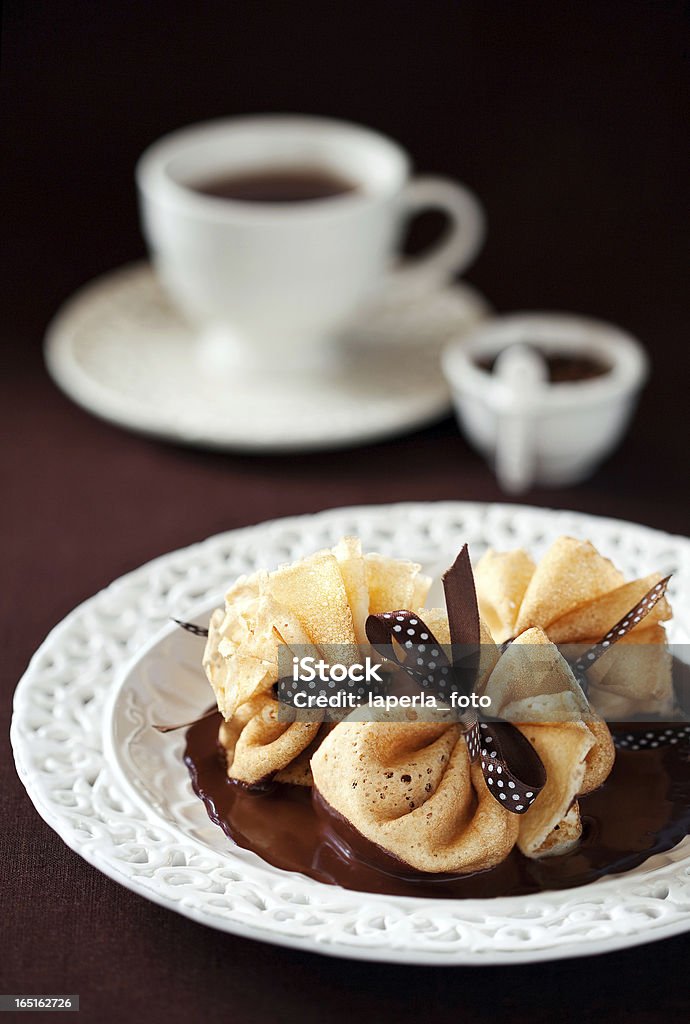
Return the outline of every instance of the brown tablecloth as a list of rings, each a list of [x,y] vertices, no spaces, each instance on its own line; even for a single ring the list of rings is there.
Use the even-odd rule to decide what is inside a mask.
[[[424,1020],[677,1020],[687,1008],[688,937],[592,959],[479,970],[399,967],[326,959],[222,935],[158,908],[107,879],[71,852],[39,818],[14,773],[7,738],[12,690],[37,644],[72,607],[124,572],[164,552],[235,526],[345,504],[413,500],[502,498],[488,469],[460,438],[452,421],[388,443],[354,451],[286,458],[206,454],[140,439],[91,418],[58,393],[44,372],[39,344],[48,318],[78,284],[142,252],[130,179],[134,159],[147,142],[173,126],[208,116],[261,109],[306,110],[367,121],[408,143],[422,169],[460,175],[481,193],[489,211],[489,244],[469,277],[500,308],[562,308],[612,319],[638,334],[650,349],[654,370],[635,424],[619,453],[578,489],[530,493],[524,501],[631,519],[674,532],[688,532],[687,413],[688,398],[687,167],[682,149],[687,72],[682,56],[687,21],[680,4],[618,3],[564,6],[440,2],[429,5],[371,3],[357,11],[349,4],[179,4],[154,1],[146,4],[6,4],[5,103],[11,156],[3,222],[14,242],[0,327],[9,369],[2,377],[2,605],[0,830],[0,992],[80,993],[83,1019],[283,1021]]]

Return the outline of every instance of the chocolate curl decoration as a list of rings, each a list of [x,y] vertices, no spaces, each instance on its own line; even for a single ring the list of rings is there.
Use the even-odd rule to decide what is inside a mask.
[[[182,628],[192,634],[199,637],[207,638],[209,634],[208,628],[204,628],[192,623],[187,622],[173,617],[173,621]]]
[[[586,686],[586,672],[610,647],[629,633],[651,610],[664,596],[671,576],[669,575],[660,581],[646,593],[644,597],[611,628],[601,641],[592,647],[579,658],[572,666],[575,676]]]

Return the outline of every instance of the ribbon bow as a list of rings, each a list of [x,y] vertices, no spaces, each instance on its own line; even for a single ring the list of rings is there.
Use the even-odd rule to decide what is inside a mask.
[[[376,651],[385,659],[393,661],[425,688],[431,689],[443,700],[447,700],[452,692],[472,693],[475,685],[480,662],[480,621],[474,581],[467,545],[464,545],[453,564],[442,577],[451,643],[451,661],[431,630],[416,613],[403,609],[368,616],[366,623],[367,637]],[[545,784],[546,774],[542,763],[535,750],[517,728],[506,722],[480,723],[474,710],[466,710],[460,719],[471,763],[479,760],[489,791],[500,804],[513,813],[521,814],[527,811]],[[399,659],[395,643],[405,652],[404,660]]]

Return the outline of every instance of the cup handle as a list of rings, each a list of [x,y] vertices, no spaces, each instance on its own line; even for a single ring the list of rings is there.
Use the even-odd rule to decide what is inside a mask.
[[[441,238],[424,253],[419,256],[404,261],[393,273],[395,281],[415,282],[435,284],[447,282],[467,267],[478,253],[485,237],[485,216],[479,201],[471,191],[454,181],[440,177],[418,177],[405,184],[400,200],[401,215],[404,222],[424,210],[438,210],[447,214],[449,223]]]

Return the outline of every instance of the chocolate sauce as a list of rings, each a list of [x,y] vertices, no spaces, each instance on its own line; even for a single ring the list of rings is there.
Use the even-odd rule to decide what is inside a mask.
[[[363,837],[307,787],[277,785],[255,792],[227,779],[223,752],[216,740],[221,719],[218,714],[198,722],[188,730],[185,758],[196,794],[203,800],[209,816],[238,845],[253,851],[272,865],[352,890],[385,894],[451,898],[482,898],[525,894],[573,887],[638,866],[653,854],[669,850],[690,832],[690,748],[686,742],[661,748],[636,751],[618,750],[613,771],[601,789],[579,800],[584,832],[578,847],[571,853],[541,860],[528,860],[516,849],[494,869],[465,876],[429,875],[417,873]],[[626,733],[636,729],[648,730],[648,725],[616,725]]]
[[[599,360],[592,357],[565,353],[549,353],[539,350],[546,365],[549,383],[553,384],[564,383],[573,383],[590,380],[604,375],[611,370],[610,366]],[[476,363],[479,368],[489,373],[493,372],[497,357],[477,359]]]

